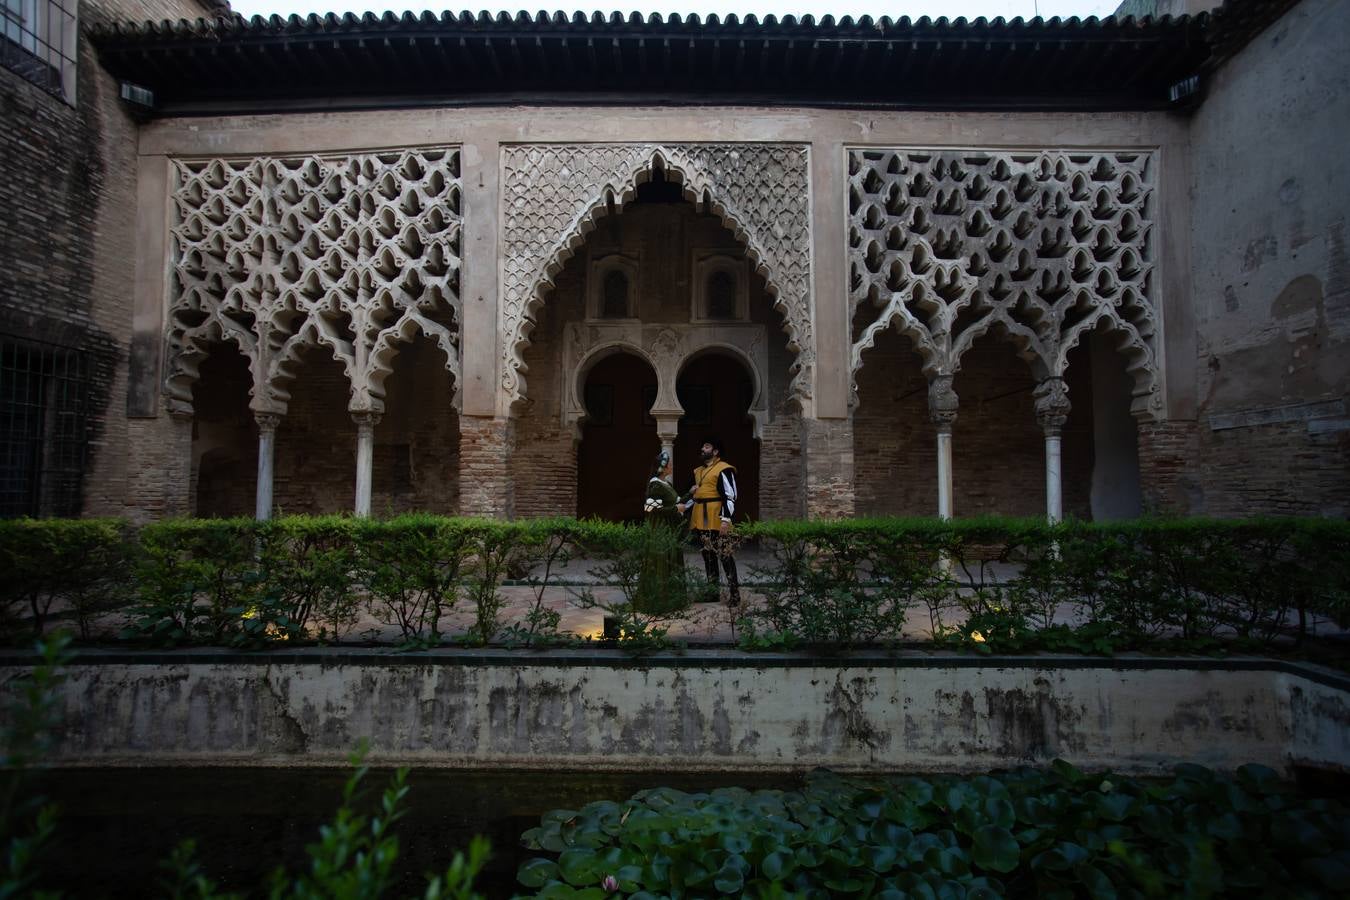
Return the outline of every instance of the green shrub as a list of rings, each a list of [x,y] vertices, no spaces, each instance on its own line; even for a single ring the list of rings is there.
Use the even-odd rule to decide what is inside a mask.
[[[1048,770],[1027,769],[992,777],[848,778],[817,771],[800,791],[750,791],[734,788],[691,794],[667,788],[639,792],[626,802],[597,801],[577,810],[553,810],[522,836],[526,847],[551,854],[521,864],[517,881],[541,898],[628,896],[635,898],[724,896],[830,898],[855,897],[1071,898],[1076,897],[1320,897],[1340,893],[1350,853],[1347,810],[1336,802],[1302,798],[1263,767],[1247,766],[1230,779],[1195,766],[1178,767],[1175,777],[1157,782],[1082,773],[1061,761]]]
[[[782,647],[804,642],[831,648],[898,640],[911,609],[927,609],[932,636],[950,643],[1007,651],[1092,647],[1094,652],[1158,646],[1207,650],[1235,639],[1249,649],[1302,639],[1326,619],[1350,627],[1350,523],[1315,519],[1150,519],[1102,524],[989,517],[954,521],[890,518],[755,523],[738,529],[739,539],[757,541],[772,555],[775,565],[756,573],[763,602],[748,604],[741,620],[750,646]],[[470,643],[548,646],[576,639],[559,632],[560,616],[543,597],[560,567],[578,554],[595,561],[592,573],[624,594],[622,602],[598,602],[595,592],[581,592],[582,606],[601,606],[644,646],[698,589],[699,577],[672,563],[662,575],[648,561],[679,553],[678,537],[642,527],[560,518],[507,522],[414,515],[381,522],[340,517],[294,517],[263,523],[246,520],[170,521],[133,533],[116,521],[0,521],[0,609],[9,636],[69,612],[87,638],[93,617],[137,597],[125,636],[161,643],[266,645],[279,637],[339,638],[349,630],[364,602],[384,623],[398,626],[404,646],[427,646],[440,642],[444,615],[461,601],[473,608]],[[509,578],[523,579],[533,590],[533,601],[517,622],[503,620],[502,584]]]
[[[0,519],[0,617],[0,635],[7,639],[42,633],[55,606],[61,612],[63,605],[74,618],[81,638],[89,638],[92,617],[125,604],[133,550],[127,528],[120,521],[108,519],[67,520]]]
[[[186,643],[231,644],[251,635],[246,617],[255,610],[264,587],[257,557],[256,521],[249,519],[211,519],[203,520],[171,520],[146,526],[139,534],[140,551],[137,569],[138,603],[130,610],[131,618],[123,636],[169,646]]]
[[[434,646],[441,641],[441,619],[453,609],[465,579],[466,561],[469,555],[469,534],[454,521],[443,517],[420,514],[403,516],[387,521],[364,520],[355,524],[354,535],[359,551],[358,573],[368,593],[370,608],[380,622],[398,626],[405,646]]]

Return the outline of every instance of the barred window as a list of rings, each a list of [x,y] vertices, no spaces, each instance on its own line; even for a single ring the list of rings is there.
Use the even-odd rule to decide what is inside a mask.
[[[0,42],[0,63],[73,105],[75,101],[75,85],[77,42],[77,0],[0,0],[0,24],[3,28],[3,38]]]
[[[80,513],[86,445],[87,381],[83,354],[70,349],[26,341],[16,341],[0,336],[0,517],[31,516],[74,516]]]

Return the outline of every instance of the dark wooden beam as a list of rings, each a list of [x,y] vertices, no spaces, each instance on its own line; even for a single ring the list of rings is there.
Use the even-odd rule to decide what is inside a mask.
[[[533,40],[535,61],[540,79],[545,82],[549,80],[551,73],[551,67],[549,62],[547,49],[544,45],[542,38],[536,36]]]
[[[492,38],[490,37],[484,37],[481,42],[481,46],[491,69],[494,78],[500,83],[503,79],[504,75],[499,57]]]
[[[418,80],[425,85],[436,82],[436,78],[418,41],[417,37],[411,35],[407,40],[407,52],[418,74]]]

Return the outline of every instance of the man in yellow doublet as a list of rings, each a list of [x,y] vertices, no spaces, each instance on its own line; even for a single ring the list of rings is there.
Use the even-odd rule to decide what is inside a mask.
[[[695,468],[693,485],[680,506],[681,512],[692,507],[690,528],[701,545],[709,587],[720,585],[718,561],[727,576],[730,604],[739,604],[739,583],[736,565],[730,542],[726,538],[729,532],[737,498],[735,467],[720,458],[722,446],[718,438],[708,438],[700,448],[705,465]]]

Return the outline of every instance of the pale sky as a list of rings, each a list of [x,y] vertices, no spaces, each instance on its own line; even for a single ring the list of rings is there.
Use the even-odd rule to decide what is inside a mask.
[[[626,15],[635,10],[646,16],[649,12],[711,14],[801,15],[810,13],[818,19],[826,14],[880,17],[887,14],[893,18],[929,16],[1006,18],[1042,16],[1081,17],[1110,15],[1119,4],[1119,0],[901,0],[887,3],[882,0],[848,0],[843,4],[805,0],[774,1],[770,0],[728,0],[724,2],[704,3],[678,0],[648,5],[602,5],[581,3],[542,3],[506,5],[487,2],[477,5],[464,4],[451,7],[430,7],[426,5],[381,4],[367,0],[231,0],[232,9],[243,15],[282,15],[336,12],[395,11],[432,9],[439,12],[444,9],[516,13],[523,8],[532,14],[540,9],[589,12],[598,9],[607,14],[616,8]]]

